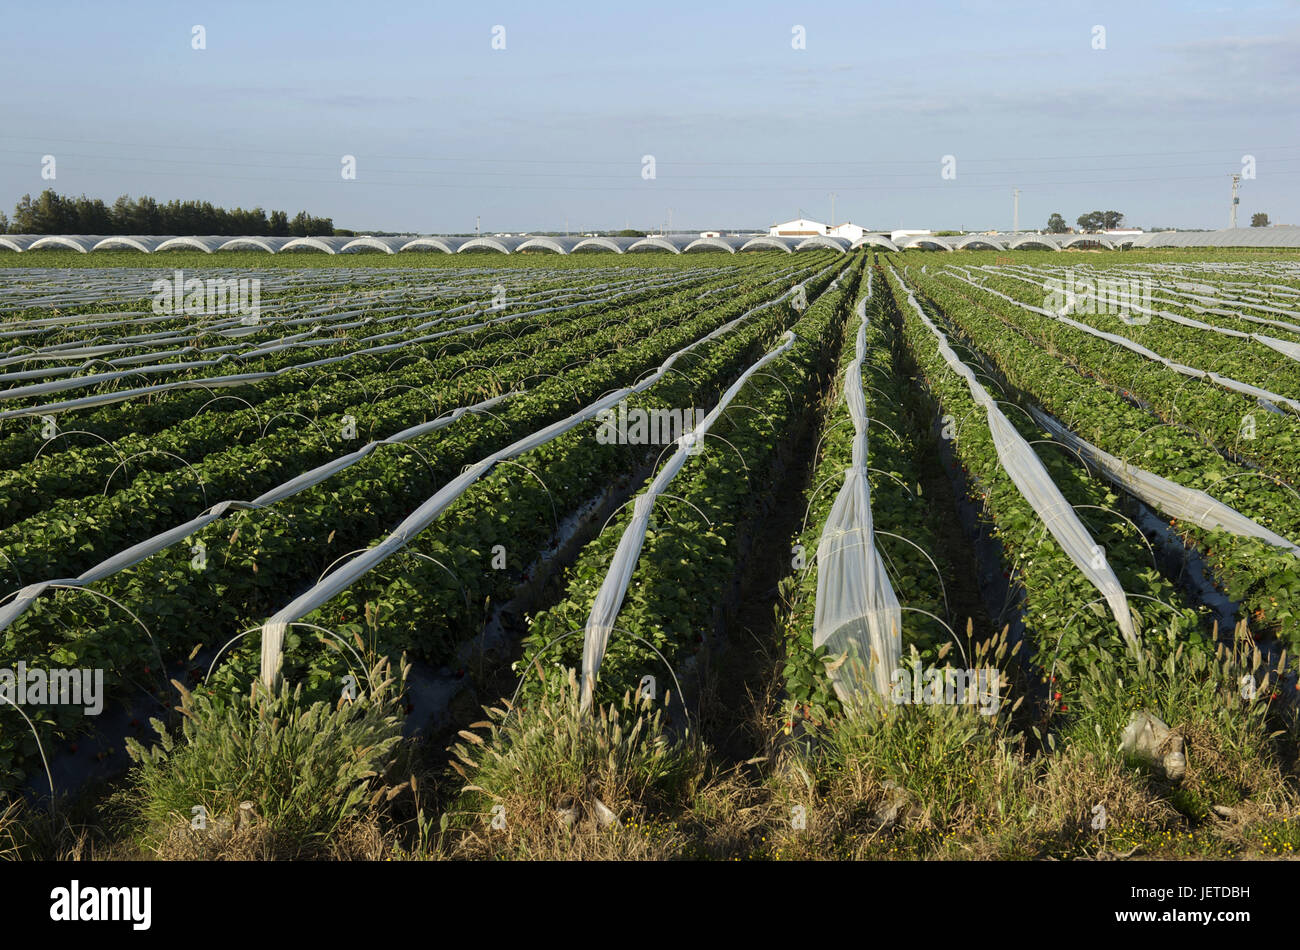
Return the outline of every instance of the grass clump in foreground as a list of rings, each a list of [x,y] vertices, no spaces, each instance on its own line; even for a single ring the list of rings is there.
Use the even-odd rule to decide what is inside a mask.
[[[1285,653],[1274,667],[1268,666],[1242,623],[1229,645],[1189,647],[1155,631],[1150,633],[1142,670],[1127,653],[1122,659],[1088,650],[1074,686],[1061,687],[1078,697],[1059,726],[1062,738],[1072,749],[1092,751],[1099,759],[1117,758],[1192,822],[1201,822],[1243,803],[1279,807],[1291,804],[1296,742],[1294,704],[1283,704],[1279,684],[1287,678]],[[1186,775],[1172,781],[1158,765],[1121,754],[1114,739],[1138,710],[1156,715],[1184,740],[1186,755]]]
[[[665,730],[662,707],[649,698],[625,693],[620,699],[584,715],[579,710],[580,691],[572,669],[565,680],[528,698],[526,703],[486,709],[488,718],[459,733],[465,741],[453,746],[453,767],[466,781],[459,804],[444,817],[444,828],[455,828],[453,851],[463,857],[576,858],[654,858],[675,856],[686,844],[679,829],[662,816],[688,809],[706,779],[706,751],[691,734],[677,739]]]
[[[159,721],[152,721],[160,742],[149,749],[128,738],[128,752],[138,764],[126,794],[138,815],[137,832],[141,849],[160,857],[214,858],[238,856],[260,858],[324,856],[382,801],[393,798],[406,784],[389,787],[383,783],[395,764],[401,736],[400,697],[406,669],[396,678],[386,661],[377,663],[353,698],[342,697],[335,703],[303,701],[301,685],[291,690],[287,683],[272,694],[256,685],[249,695],[223,701],[190,692],[180,685],[182,726],[177,738]]]
[[[1083,659],[1069,684],[1052,680],[1047,705],[1035,721],[1028,710],[1014,718],[1005,703],[995,716],[983,716],[971,707],[936,705],[892,707],[880,703],[810,727],[804,741],[793,744],[768,781],[774,801],[802,819],[772,826],[766,856],[777,858],[1056,858],[1286,856],[1300,847],[1294,718],[1277,707],[1278,670],[1266,669],[1253,647],[1191,648],[1179,647],[1152,630],[1144,648],[1144,663],[1098,651]],[[1124,726],[1137,709],[1157,715],[1184,740],[1186,773],[1173,779],[1156,763],[1131,758],[1119,746]]]
[[[112,797],[126,833],[81,835],[80,809],[43,816],[16,806],[0,813],[0,857],[313,857],[509,859],[1051,859],[1293,857],[1300,847],[1293,705],[1281,705],[1280,663],[1267,668],[1242,630],[1236,647],[1179,647],[1160,629],[1144,633],[1144,662],[1100,648],[1080,650],[1069,670],[1032,671],[1026,693],[1022,666],[1004,662],[1015,654],[996,641],[976,647],[973,666],[998,665],[1019,686],[987,716],[980,705],[867,703],[849,715],[816,715],[789,737],[781,700],[769,692],[759,730],[773,741],[767,755],[732,763],[690,733],[680,736],[664,725],[664,704],[629,694],[584,716],[572,670],[516,705],[504,702],[460,734],[449,770],[440,749],[428,748],[420,782],[394,782],[412,766],[399,739],[398,686],[381,666],[373,675],[375,689],[352,702],[307,704],[297,689],[216,704],[183,692],[183,728],[150,751],[136,745],[131,788]],[[1157,716],[1184,739],[1185,771],[1175,779],[1160,763],[1132,758],[1119,747],[1123,728],[1138,710]],[[206,829],[190,828],[196,804],[206,809]],[[432,789],[431,814],[419,802],[425,787]]]

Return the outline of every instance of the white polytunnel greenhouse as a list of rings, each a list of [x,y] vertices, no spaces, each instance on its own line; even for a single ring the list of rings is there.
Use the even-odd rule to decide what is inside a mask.
[[[405,242],[398,250],[402,251],[438,251],[448,254],[455,253],[457,239],[430,236],[428,237],[419,237]]]
[[[638,239],[630,237],[608,237],[599,236],[584,238],[573,245],[572,252],[598,252],[609,251],[615,253],[624,253]]]
[[[271,253],[275,253],[282,249],[289,242],[290,238],[280,237],[256,236],[229,238],[217,250],[261,250]]]
[[[105,250],[133,250],[145,253],[151,253],[155,251],[164,243],[174,239],[168,236],[136,236],[118,235],[104,238],[94,243],[90,250],[94,251]]]
[[[156,251],[181,250],[195,250],[211,254],[220,248],[227,238],[222,236],[182,236],[164,239],[152,249]]]
[[[720,250],[729,253],[734,253],[743,242],[735,238],[711,237],[701,237],[687,243],[682,249],[683,253],[701,250]]]
[[[376,251],[388,254],[396,253],[401,249],[406,240],[405,238],[384,237],[376,236],[361,236],[348,241],[339,249],[339,253],[347,253],[355,251]]]
[[[337,254],[350,239],[343,237],[309,237],[296,237],[284,244],[280,249],[280,253],[295,251],[318,251],[329,254]]]
[[[886,236],[878,234],[866,234],[853,244],[851,249],[855,250],[865,247],[879,247],[891,251],[898,251],[900,248]]]
[[[25,250],[38,240],[38,236],[26,235],[0,235],[0,249],[5,249],[17,252],[21,252]]]
[[[35,236],[35,239],[26,250],[57,249],[68,249],[84,253],[89,252],[92,248],[103,236],[71,235],[49,235],[45,236]]]
[[[1300,247],[1300,227],[1286,226],[1225,229],[1205,232],[1185,231],[1155,232],[1134,236],[1131,243],[1136,247]]]
[[[788,252],[822,249],[849,251],[871,246],[892,252],[911,249],[938,251],[973,250],[1040,250],[1154,248],[1240,247],[1281,248],[1300,247],[1300,227],[1275,226],[1204,231],[1171,231],[1134,234],[1042,234],[1034,232],[950,235],[914,234],[894,242],[885,234],[869,233],[854,242],[827,234],[802,237],[759,235],[704,237],[694,234],[652,234],[644,237],[519,235],[505,236],[379,235],[283,237],[261,236],[40,235],[20,234],[0,235],[0,251],[17,252],[63,249],[86,253],[101,250],[133,250],[145,253],[186,250],[209,253],[232,250],[258,250],[273,254],[287,251],[335,254],[375,252],[389,254],[411,251],[516,253],[521,252],[555,253],[664,251],[678,253],[782,250]]]
[[[741,251],[762,250],[780,250],[789,253],[793,252],[793,243],[790,239],[776,236],[762,235],[747,240],[740,248]]]
[[[650,235],[635,241],[627,248],[628,252],[663,250],[675,253],[680,253],[683,246],[666,236]]]
[[[847,252],[850,248],[850,243],[847,239],[824,235],[815,235],[806,238],[795,245],[795,251],[825,248]]]

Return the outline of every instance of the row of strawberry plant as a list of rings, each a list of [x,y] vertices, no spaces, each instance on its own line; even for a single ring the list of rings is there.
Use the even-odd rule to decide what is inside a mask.
[[[1300,481],[1300,421],[1290,414],[1268,410],[1254,399],[1181,375],[1125,349],[1054,320],[1016,306],[975,287],[944,277],[952,285],[993,312],[1007,329],[1020,334],[1079,369],[1086,378],[1105,385],[1147,408],[1164,424],[1188,426],[1230,458],[1244,460],[1287,482]]]
[[[1125,311],[1120,307],[1085,305],[1064,317],[1100,331],[1110,333],[1184,367],[1215,374],[1223,378],[1204,382],[1234,391],[1233,381],[1274,393],[1278,400],[1294,399],[1300,389],[1300,363],[1253,339],[1232,338],[1209,330],[1194,328],[1151,313],[1140,304]],[[1044,298],[1025,300],[1035,296],[1035,290],[1021,282],[994,278],[981,288],[983,293],[1003,293],[1021,305],[1018,309],[1040,306]],[[1115,309],[1113,314],[1088,312],[1098,310]],[[1179,371],[1175,378],[1193,379]]]
[[[526,311],[517,317],[506,311],[499,315],[476,316],[471,322],[454,321],[431,328],[434,339],[424,340],[412,329],[426,322],[419,314],[410,316],[407,330],[388,331],[397,335],[414,334],[400,352],[370,353],[345,337],[306,358],[281,357],[278,365],[241,367],[249,372],[274,372],[320,359],[346,357],[331,364],[285,372],[266,378],[250,380],[234,389],[223,387],[224,394],[234,391],[246,402],[254,406],[272,397],[296,393],[317,376],[335,377],[364,365],[372,365],[378,370],[409,354],[436,353],[455,343],[485,340],[517,320],[545,324],[548,313],[530,318]],[[60,421],[64,429],[82,430],[111,441],[125,435],[155,432],[208,407],[217,393],[206,387],[171,390],[106,405],[62,412]],[[4,462],[10,466],[32,458],[39,449],[54,451],[65,447],[64,439],[46,445],[49,438],[44,420],[15,417],[2,424],[8,433],[0,449]],[[624,291],[614,297],[600,297],[585,304],[594,311],[610,308],[614,300],[637,295],[638,291]],[[132,375],[125,380],[128,386],[147,387],[152,381]],[[647,286],[640,296],[651,299],[659,290],[656,286]],[[402,341],[388,338],[376,343],[386,347]],[[204,374],[181,374],[184,378],[205,379]],[[7,403],[5,411],[13,411],[16,406]],[[34,399],[38,409],[47,403]]]
[[[1004,560],[1004,571],[1019,587],[1026,638],[1041,669],[1055,669],[1058,691],[1066,691],[1087,656],[1100,653],[1118,667],[1131,655],[1115,622],[1093,587],[1062,549],[1000,462],[983,408],[974,401],[965,379],[954,372],[940,353],[937,339],[911,307],[904,285],[891,273],[893,310],[907,344],[908,355],[944,417],[946,431],[968,487],[968,495],[990,521]],[[1205,608],[1190,606],[1176,586],[1160,572],[1144,537],[1133,523],[1116,511],[1119,496],[1094,480],[1062,452],[1047,450],[1038,454],[1053,482],[1084,521],[1097,544],[1093,552],[1111,569],[1127,595],[1127,607],[1144,648],[1164,638],[1199,643]],[[1006,417],[1028,442],[1046,441],[1045,434],[1016,411]],[[930,319],[944,322],[942,312],[928,304]]]
[[[27,612],[4,632],[4,655],[25,658],[30,666],[85,666],[105,669],[117,688],[150,678],[166,694],[161,657],[184,656],[197,641],[213,647],[256,625],[291,592],[321,575],[339,556],[358,549],[459,472],[463,465],[500,445],[536,430],[570,412],[575,395],[586,401],[643,376],[665,355],[759,304],[772,292],[766,288],[724,301],[677,326],[597,360],[569,369],[562,378],[544,382],[489,419],[464,421],[419,455],[410,452],[373,455],[343,474],[267,510],[236,515],[234,531],[219,522],[191,536],[189,545],[172,547],[93,586],[100,596],[59,590],[35,601]],[[63,733],[81,724],[79,714],[66,707],[34,708],[32,718]],[[31,737],[7,728],[0,738],[0,756],[25,759],[37,752]],[[199,562],[191,553],[197,549],[207,553]]]
[[[789,464],[798,435],[811,422],[837,360],[843,324],[853,302],[860,273],[860,260],[849,277],[811,306],[794,327],[795,345],[746,382],[732,408],[715,423],[701,453],[690,457],[670,484],[662,508],[654,513],[600,669],[593,696],[602,704],[637,686],[648,672],[670,686],[672,674],[685,673],[734,603],[738,571],[762,515],[780,502],[771,486],[782,467]],[[564,600],[533,618],[517,668],[536,690],[540,681],[531,670],[535,662],[550,682],[564,681],[564,671],[578,666],[583,650],[582,632],[621,536],[634,515],[630,505],[584,551],[568,574]]]
[[[425,380],[421,389],[407,383],[388,399],[348,406],[342,412],[305,420],[300,413],[285,417],[286,427],[244,444],[237,443],[203,456],[181,470],[146,471],[112,494],[80,498],[65,496],[43,506],[40,512],[0,531],[0,563],[27,581],[76,575],[115,552],[169,526],[192,518],[215,502],[230,498],[250,499],[300,473],[323,464],[369,440],[384,438],[430,419],[430,406],[468,405],[511,388],[527,388],[527,380],[555,375],[572,362],[589,359],[662,330],[663,314],[648,304],[613,323],[601,313],[556,334],[563,345],[535,349],[529,357],[494,367],[471,368],[510,356],[529,343],[511,338],[474,350],[469,370],[449,380]],[[104,459],[96,472],[72,472],[101,487],[113,471]],[[688,314],[684,309],[669,309],[670,319]],[[176,462],[168,455],[158,455],[162,462]],[[687,298],[667,302],[683,307]]]
[[[652,291],[628,301],[612,314],[600,303],[564,314],[524,318],[508,332],[490,327],[452,343],[414,347],[386,365],[364,374],[323,374],[314,385],[273,397],[253,406],[246,405],[242,394],[225,397],[219,404],[224,411],[198,414],[151,433],[126,433],[110,443],[69,436],[67,440],[40,443],[37,456],[0,474],[0,528],[42,510],[52,496],[67,500],[103,492],[110,482],[134,471],[172,472],[180,461],[192,464],[226,448],[263,442],[267,433],[309,424],[319,434],[341,432],[343,416],[358,420],[372,416],[386,398],[414,391],[435,414],[474,401],[471,396],[505,391],[528,374],[512,372],[527,362],[505,362],[523,354],[535,354],[587,335],[612,320],[636,320],[692,299],[699,289],[689,288],[663,298]],[[381,437],[390,433],[374,427],[373,422],[360,426],[367,436]],[[476,368],[486,378],[471,382],[462,375]],[[285,463],[283,449],[276,444],[274,454]],[[197,491],[193,472],[185,480]],[[427,391],[435,383],[445,392]],[[556,369],[537,368],[534,372],[547,373]],[[515,383],[503,378],[513,373]],[[448,381],[458,380],[453,390]]]
[[[498,315],[517,310],[519,316],[543,312],[565,313],[585,304],[607,303],[643,292],[672,292],[705,279],[701,274],[668,278],[596,283],[515,295],[507,303],[504,285],[498,285],[498,294],[485,293],[467,303],[412,313],[411,302],[378,307],[373,300],[358,301],[358,309],[341,310],[330,307],[303,317],[265,316],[252,326],[243,325],[241,317],[224,317],[208,325],[202,320],[176,330],[121,337],[97,337],[75,347],[65,344],[36,351],[25,349],[0,361],[0,383],[77,382],[73,377],[106,371],[159,372],[218,359],[231,366],[278,349],[310,351],[331,341],[347,339],[359,346],[375,344],[441,324],[451,326],[489,312]],[[419,301],[427,306],[427,293]],[[238,334],[233,341],[227,332]]]
[[[396,657],[404,650],[434,664],[451,663],[473,631],[482,630],[493,606],[507,601],[537,566],[537,556],[557,543],[562,527],[586,504],[613,491],[623,490],[666,450],[662,444],[621,443],[602,436],[599,423],[580,426],[528,452],[477,481],[425,531],[413,538],[396,564],[371,571],[325,605],[302,619],[350,639],[359,638],[370,650]],[[729,332],[691,351],[691,359],[626,404],[629,417],[708,404],[796,318],[797,310],[784,305],[763,310]],[[310,692],[333,690],[346,672],[356,672],[347,654],[308,628],[292,630],[286,638],[284,676],[307,684]],[[214,682],[214,689],[243,689],[258,670],[258,644],[252,641],[234,653]],[[816,294],[827,278],[808,282],[809,294]]]
[[[1019,334],[1007,333],[1004,325],[986,308],[939,282],[922,277],[919,283],[980,354],[1011,384],[1086,440],[1136,466],[1190,488],[1204,491],[1260,524],[1289,538],[1300,538],[1300,498],[1295,491],[1229,459],[1197,437],[1180,428],[1160,425],[1150,414],[1107,388],[1091,384],[1065,363]],[[1273,626],[1293,647],[1300,645],[1300,579],[1293,554],[1252,538],[1185,525],[1177,526],[1184,539],[1204,555],[1226,593],[1260,623]]]
[[[829,410],[825,413],[819,443],[820,448],[804,499],[805,516],[802,531],[794,540],[795,570],[780,583],[787,608],[784,626],[786,662],[783,672],[789,718],[799,715],[819,719],[842,712],[826,672],[827,647],[814,648],[813,636],[818,580],[816,553],[828,517],[853,456],[854,426],[843,391],[844,377],[857,362],[856,333],[863,333],[862,386],[867,413],[868,470],[875,545],[882,553],[894,591],[903,607],[901,636],[905,655],[914,647],[923,663],[934,663],[943,644],[952,640],[936,616],[953,627],[960,626],[949,610],[943,577],[951,568],[936,544],[936,521],[945,516],[932,499],[922,496],[922,442],[929,437],[928,420],[916,416],[909,379],[897,369],[898,336],[884,301],[889,292],[881,272],[874,273],[873,294],[865,302],[862,331],[850,320]]]

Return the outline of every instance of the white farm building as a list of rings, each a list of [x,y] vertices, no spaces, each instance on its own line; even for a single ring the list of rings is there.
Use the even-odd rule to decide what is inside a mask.
[[[821,222],[800,218],[770,226],[768,234],[772,236],[795,237],[826,236],[844,238],[852,243],[858,241],[867,233],[867,229],[851,223],[845,223],[833,226]]]

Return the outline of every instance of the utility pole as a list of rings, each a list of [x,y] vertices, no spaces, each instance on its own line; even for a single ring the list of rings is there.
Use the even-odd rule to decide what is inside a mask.
[[[829,224],[831,228],[834,228],[836,224],[835,211],[835,200],[838,196],[834,193],[830,193],[829,196],[830,199],[831,215]]]
[[[1239,202],[1238,189],[1240,178],[1239,174],[1232,174],[1232,199],[1230,221],[1230,228],[1236,228]]]
[[[476,237],[481,236],[480,231],[480,224],[481,216],[476,215]]]
[[[1021,192],[1019,188],[1013,188],[1013,233],[1018,233],[1019,229],[1018,218],[1019,199]]]

